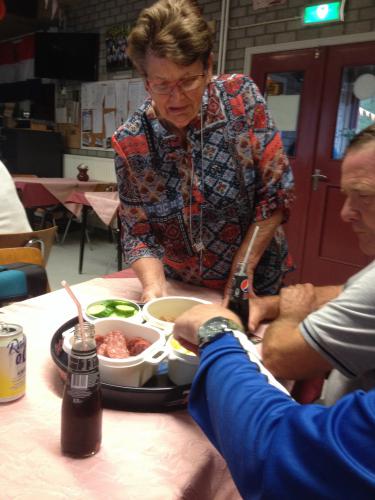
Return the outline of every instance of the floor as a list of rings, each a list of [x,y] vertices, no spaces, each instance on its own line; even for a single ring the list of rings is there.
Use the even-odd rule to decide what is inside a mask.
[[[107,232],[97,228],[90,228],[89,235],[90,242],[86,242],[83,263],[82,274],[78,274],[80,233],[79,229],[69,231],[63,244],[57,242],[53,245],[47,265],[47,272],[50,285],[52,291],[61,288],[61,281],[65,280],[71,285],[86,281],[93,278],[112,273],[117,271],[117,253],[115,240],[111,243]]]

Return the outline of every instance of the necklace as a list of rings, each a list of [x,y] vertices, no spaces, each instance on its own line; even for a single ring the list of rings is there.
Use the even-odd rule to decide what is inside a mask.
[[[192,161],[191,174],[190,184],[189,215],[189,235],[192,246],[195,252],[199,254],[199,271],[201,275],[202,273],[203,250],[205,249],[203,241],[203,205],[204,204],[200,203],[199,217],[199,223],[198,240],[195,239],[193,234],[192,213],[193,192],[195,172],[194,164]],[[205,178],[204,180],[203,150],[203,111],[201,105],[200,120],[201,129],[200,132],[201,160],[201,177],[202,197],[204,193]],[[199,180],[197,176],[197,189],[199,186]]]

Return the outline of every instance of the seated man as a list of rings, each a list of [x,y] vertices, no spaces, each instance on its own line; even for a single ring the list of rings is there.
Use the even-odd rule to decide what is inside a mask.
[[[260,362],[254,346],[240,330],[240,319],[232,312],[217,304],[196,306],[179,317],[175,323],[174,336],[186,347],[197,352],[199,345],[200,365],[193,382],[189,397],[189,412],[227,462],[235,483],[244,499],[290,500],[303,498],[312,499],[346,499],[369,500],[375,498],[375,473],[374,460],[375,432],[375,389],[366,393],[359,391],[349,394],[330,408],[319,405],[300,405],[290,398]]]
[[[369,389],[375,386],[375,260],[349,280],[343,287],[314,287],[310,284],[292,286],[282,290],[279,297],[256,298],[250,301],[249,327],[254,330],[263,319],[274,320],[267,329],[264,338],[262,351],[264,364],[276,377],[294,379],[304,379],[316,376],[323,376],[332,368],[337,368],[330,375],[325,392],[325,403],[330,404],[343,394],[358,388]],[[342,164],[341,188],[347,197],[341,212],[342,218],[351,224],[358,237],[360,249],[367,255],[375,257],[375,124],[361,131],[350,143]]]
[[[28,221],[25,210],[18,196],[14,182],[5,165],[0,160],[0,232],[1,234],[30,232],[32,229]]]

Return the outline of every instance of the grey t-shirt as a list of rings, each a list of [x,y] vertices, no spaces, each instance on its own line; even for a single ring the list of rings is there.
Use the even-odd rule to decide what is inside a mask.
[[[325,387],[325,403],[330,404],[342,395],[355,389],[360,388],[367,390],[375,386],[375,260],[365,268],[348,280],[343,291],[338,297],[307,317],[300,325],[300,329],[306,341],[335,367],[341,373],[332,372]]]

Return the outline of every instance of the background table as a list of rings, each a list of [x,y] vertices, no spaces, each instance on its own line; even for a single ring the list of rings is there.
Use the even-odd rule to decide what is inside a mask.
[[[75,204],[82,207],[81,222],[81,235],[80,242],[79,265],[79,275],[82,271],[86,236],[88,211],[90,208],[95,212],[105,225],[110,226],[115,218],[117,219],[116,226],[117,261],[117,267],[119,272],[122,268],[121,224],[118,216],[119,198],[117,191],[107,192],[87,192],[73,191],[70,196],[66,199],[66,206],[69,207]],[[64,233],[63,242],[65,237]]]
[[[108,188],[114,188],[116,183],[95,180],[87,181],[81,181],[71,178],[54,178],[26,177],[18,176],[14,178],[16,189],[20,192],[22,202],[25,208],[30,208],[54,205],[60,203],[64,205],[67,198],[71,195],[73,191],[104,191]]]
[[[50,343],[52,336],[59,326],[76,315],[75,307],[65,290],[61,290],[0,309],[0,320],[23,325],[27,338],[27,391],[23,398],[8,404],[0,404],[0,479],[2,500],[65,499],[158,500],[236,500],[240,499],[224,461],[195,424],[186,411],[179,411],[168,413],[138,413],[105,409],[103,416],[103,439],[101,451],[96,455],[87,459],[74,459],[62,456],[60,452],[60,414],[63,385],[50,355]],[[112,296],[117,296],[136,299],[140,299],[140,285],[138,280],[121,278],[107,279],[99,278],[72,287],[83,305],[95,300]],[[168,283],[169,294],[190,295],[200,296],[209,300],[220,300],[217,292],[178,283]]]

